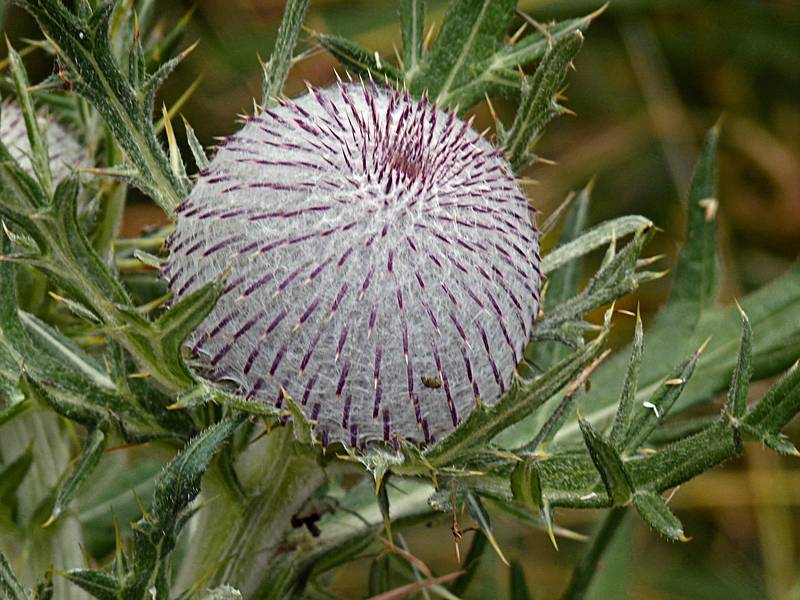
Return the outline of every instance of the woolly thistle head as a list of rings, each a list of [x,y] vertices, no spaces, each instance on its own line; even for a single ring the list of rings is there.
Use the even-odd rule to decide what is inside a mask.
[[[538,241],[527,201],[501,152],[464,122],[426,101],[371,85],[343,84],[317,91],[250,118],[242,130],[226,140],[180,209],[164,274],[178,299],[230,270],[227,286],[211,314],[190,340],[193,349],[205,356],[216,378],[234,381],[248,398],[282,405],[282,386],[314,422],[324,445],[335,440],[354,447],[381,440],[395,443],[400,438],[428,444],[444,436],[480,403],[493,405],[508,388],[538,312],[540,279]]]
[[[77,165],[84,164],[88,161],[86,149],[80,144],[75,135],[53,120],[42,114],[37,114],[37,121],[41,129],[45,132],[52,178],[57,181],[66,176]],[[0,140],[7,148],[12,156],[26,172],[32,172],[29,156],[31,152],[31,148],[21,107],[16,103],[8,100],[3,102],[0,111]]]

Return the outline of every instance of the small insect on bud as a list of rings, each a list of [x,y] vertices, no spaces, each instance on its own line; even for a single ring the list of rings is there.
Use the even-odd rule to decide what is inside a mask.
[[[282,405],[282,387],[300,404],[324,443],[339,441],[352,447],[401,438],[428,444],[448,433],[473,411],[478,401],[492,406],[508,388],[538,312],[540,280],[538,234],[531,221],[528,203],[502,153],[465,123],[426,100],[411,100],[406,94],[370,84],[341,84],[306,95],[250,118],[242,130],[225,141],[184,204],[180,206],[164,275],[178,299],[230,270],[227,287],[214,310],[190,340],[193,349],[205,356],[216,378],[235,382],[247,398]]]
[[[87,154],[83,146],[79,142],[77,137],[54,120],[38,113],[37,118],[40,129],[45,132],[49,156],[51,173],[55,182],[68,175],[74,167],[88,162]],[[7,148],[12,156],[26,172],[31,173],[32,169],[29,158],[31,149],[24,117],[21,109],[17,103],[10,101],[4,101],[0,110],[0,139]]]

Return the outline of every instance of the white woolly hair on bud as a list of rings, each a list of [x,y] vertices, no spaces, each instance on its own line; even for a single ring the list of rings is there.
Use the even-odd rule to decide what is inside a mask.
[[[37,122],[46,136],[51,173],[55,182],[68,175],[74,167],[88,162],[88,156],[85,149],[74,134],[51,118],[41,113],[37,113]],[[0,140],[8,149],[10,154],[26,172],[32,173],[32,168],[29,157],[31,149],[24,117],[21,108],[17,103],[7,99],[2,104],[0,111]]]
[[[314,423],[324,445],[337,440],[355,448],[375,441],[431,443],[447,434],[480,404],[493,405],[509,387],[538,312],[541,277],[538,238],[527,201],[501,152],[464,122],[423,99],[417,102],[401,92],[366,84],[340,84],[327,89],[310,89],[309,94],[248,119],[243,129],[226,140],[178,212],[176,228],[169,241],[171,255],[163,273],[178,300],[230,269],[229,281],[216,307],[189,341],[194,351],[204,355],[216,379],[234,381],[247,398],[282,405],[282,386]]]

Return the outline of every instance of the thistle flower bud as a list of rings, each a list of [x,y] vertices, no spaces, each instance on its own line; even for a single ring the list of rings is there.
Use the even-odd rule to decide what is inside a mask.
[[[47,142],[51,173],[54,181],[58,181],[67,175],[76,165],[87,163],[87,154],[84,148],[78,141],[76,136],[52,119],[48,119],[45,115],[37,114],[37,119],[39,126],[45,133]],[[8,100],[3,102],[0,114],[0,140],[7,148],[12,156],[26,172],[32,173],[32,167],[29,158],[31,150],[24,118],[21,108],[17,103]]]
[[[456,117],[423,100],[372,85],[344,84],[317,91],[248,119],[243,129],[225,141],[178,213],[176,229],[169,242],[171,255],[163,273],[178,299],[230,270],[227,287],[214,310],[190,340],[193,349],[205,356],[216,378],[234,381],[248,398],[282,405],[284,388],[302,407],[325,444],[337,440],[353,447],[380,440],[396,443],[397,437],[428,444],[448,433],[480,403],[492,406],[508,388],[539,308],[540,278],[537,231],[532,225],[528,203],[500,151]]]

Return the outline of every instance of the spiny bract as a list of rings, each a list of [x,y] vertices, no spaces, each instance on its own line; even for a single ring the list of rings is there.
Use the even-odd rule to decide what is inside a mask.
[[[463,121],[429,103],[371,84],[343,84],[317,91],[250,118],[242,130],[225,141],[178,213],[176,229],[169,242],[171,255],[163,273],[178,299],[230,270],[228,284],[218,304],[190,341],[194,350],[206,356],[216,378],[235,381],[248,398],[282,404],[282,387],[301,405],[325,444],[336,440],[355,447],[377,439],[396,443],[398,437],[427,444],[449,432],[480,403],[494,404],[510,384],[538,310],[540,278],[537,232],[532,224],[528,203],[501,153]]]
[[[37,121],[39,126],[45,133],[52,178],[56,181],[66,176],[76,166],[87,162],[87,152],[72,133],[53,120],[41,114],[37,114]],[[10,101],[4,101],[0,110],[0,139],[11,155],[25,171],[31,173],[32,169],[29,158],[31,148],[23,114],[19,105]]]

